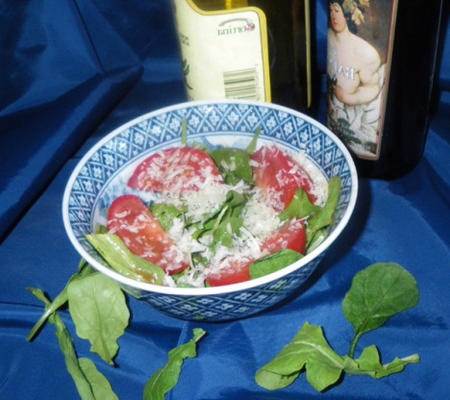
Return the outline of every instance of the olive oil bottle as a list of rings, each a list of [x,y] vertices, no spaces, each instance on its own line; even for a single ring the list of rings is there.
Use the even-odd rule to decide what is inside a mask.
[[[195,100],[206,99],[245,99],[277,103],[305,112],[309,110],[312,102],[309,9],[309,0],[172,0],[179,43],[186,90],[189,99]]]

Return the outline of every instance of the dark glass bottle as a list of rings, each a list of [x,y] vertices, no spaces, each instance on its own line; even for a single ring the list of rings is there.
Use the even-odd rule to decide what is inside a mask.
[[[249,5],[261,8],[266,15],[268,28],[270,73],[271,83],[272,101],[301,111],[306,112],[311,108],[312,97],[311,82],[311,53],[309,4],[308,0],[285,0],[281,1],[265,0],[248,0]]]
[[[360,176],[384,179],[392,179],[402,176],[414,168],[423,155],[431,111],[431,101],[436,75],[440,33],[443,10],[443,0],[399,0],[395,1],[385,0],[370,3],[366,0],[352,1],[339,1],[329,0],[330,9],[328,43],[328,97],[327,124],[349,147],[353,155]],[[377,48],[376,42],[384,35],[386,42],[380,44],[377,50],[384,68],[384,82],[379,81],[381,89],[377,98],[355,106],[351,103],[354,98],[341,96],[336,88],[339,84],[339,75],[361,81],[360,86],[369,91],[370,83],[369,72],[361,78],[358,74],[367,66],[355,62],[348,65],[356,65],[353,70],[345,64],[346,57],[336,57],[336,36],[333,24],[339,24],[333,18],[333,8],[338,6],[342,11],[347,21],[348,29]],[[377,107],[381,112],[377,120],[367,118]],[[362,51],[366,56],[365,61],[369,63],[371,53]],[[355,39],[354,51],[363,45]],[[350,8],[352,4],[357,14],[353,14]],[[345,89],[359,90],[349,86]],[[356,59],[359,54],[354,52]]]

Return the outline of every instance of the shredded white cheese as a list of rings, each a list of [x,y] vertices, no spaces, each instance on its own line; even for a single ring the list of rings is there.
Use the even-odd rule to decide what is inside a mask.
[[[243,212],[243,225],[246,229],[249,232],[253,235],[260,238],[277,229],[280,225],[280,221],[277,215],[278,215],[273,209],[264,202],[262,193],[259,188],[255,188],[253,196],[249,200]]]
[[[316,200],[315,204],[321,206],[325,204],[328,194],[328,188],[327,181],[325,177],[317,167],[308,159],[303,151],[294,152],[286,151],[286,152],[296,163],[302,167],[304,171],[308,174],[313,183],[313,187],[311,188],[310,193],[315,196]]]

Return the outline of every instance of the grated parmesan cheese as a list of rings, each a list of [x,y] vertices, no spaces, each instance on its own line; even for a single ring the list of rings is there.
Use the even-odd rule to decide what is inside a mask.
[[[325,177],[322,173],[306,156],[303,150],[297,152],[285,151],[296,163],[296,164],[300,165],[309,176],[313,182],[313,186],[310,190],[311,194],[315,196],[316,200],[315,204],[320,206],[324,205],[327,199],[328,193],[328,188],[327,181]]]
[[[243,225],[245,229],[253,235],[260,238],[277,229],[280,225],[280,221],[277,215],[278,215],[273,209],[264,202],[262,193],[259,188],[254,188],[254,195],[250,198],[243,211]]]

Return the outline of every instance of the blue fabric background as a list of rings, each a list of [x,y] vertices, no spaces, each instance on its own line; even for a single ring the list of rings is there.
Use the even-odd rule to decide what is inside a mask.
[[[89,345],[76,337],[68,312],[60,313],[72,334],[78,355],[90,357],[106,377],[121,400],[140,399],[146,380],[165,363],[170,349],[190,339],[192,328],[201,326],[208,334],[198,345],[198,358],[185,361],[178,385],[166,396],[173,400],[240,399],[359,399],[438,400],[448,398],[450,347],[449,334],[450,232],[448,227],[450,195],[449,143],[450,111],[450,30],[448,26],[444,31],[436,109],[429,131],[425,154],[419,165],[407,176],[391,182],[361,179],[357,208],[347,228],[298,297],[266,313],[240,321],[212,324],[194,324],[167,317],[130,297],[129,304],[132,314],[130,326],[119,342],[118,368],[109,367],[89,351]],[[42,311],[42,306],[25,288],[29,286],[42,288],[52,298],[58,294],[77,267],[79,258],[64,232],[60,210],[64,186],[78,159],[101,137],[117,126],[139,115],[157,108],[185,100],[170,7],[168,0],[44,0],[14,1],[5,0],[0,3],[0,355],[0,399],[75,399],[79,397],[67,371],[51,325],[47,324],[33,343],[27,343],[24,338]],[[257,386],[253,379],[255,371],[273,357],[295,334],[305,321],[322,326],[329,344],[341,354],[347,353],[353,330],[341,312],[341,302],[354,274],[368,265],[381,260],[400,263],[414,275],[418,283],[420,298],[417,306],[394,317],[381,329],[363,336],[355,353],[371,343],[378,346],[384,363],[417,352],[421,358],[420,364],[407,366],[404,372],[377,381],[367,377],[345,376],[339,384],[322,394],[315,392],[302,375],[287,389],[269,392]],[[317,69],[323,74],[325,67],[327,1],[312,1]],[[317,119],[323,120],[322,101]]]

